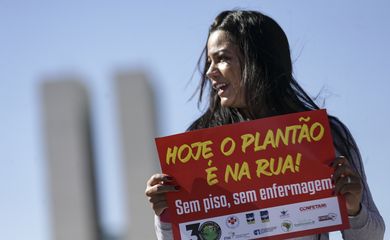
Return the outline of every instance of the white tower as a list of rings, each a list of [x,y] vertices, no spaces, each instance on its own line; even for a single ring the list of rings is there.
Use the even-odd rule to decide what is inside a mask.
[[[98,216],[94,176],[93,158],[90,134],[89,107],[89,100],[86,91],[82,85],[74,79],[62,79],[64,80],[46,82],[43,86],[43,110],[47,151],[47,167],[50,202],[50,208],[52,228],[52,239],[57,240],[96,240],[100,238],[98,223]]]
[[[116,78],[118,100],[119,125],[122,147],[124,184],[126,187],[126,197],[128,226],[125,240],[152,239],[156,238],[154,231],[153,220],[153,213],[144,193],[147,179],[154,173],[158,171],[158,159],[154,141],[155,135],[155,121],[154,96],[145,76],[142,73],[132,72],[118,74]]]

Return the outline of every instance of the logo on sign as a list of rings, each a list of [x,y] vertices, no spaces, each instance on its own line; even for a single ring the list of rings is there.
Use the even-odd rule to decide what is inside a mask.
[[[326,208],[327,206],[327,204],[325,203],[320,203],[322,204],[317,204],[305,206],[299,208],[299,209],[301,212],[305,211],[309,211],[319,209]]]
[[[288,212],[288,210],[284,210],[280,211],[280,218],[284,219],[282,218],[288,218],[290,216]]]
[[[224,240],[243,239],[241,238],[245,239],[249,239],[250,235],[249,233],[237,234],[234,232],[229,232],[227,237],[226,235],[224,238]]]
[[[260,211],[260,214],[261,220],[263,223],[268,222],[270,221],[269,217],[269,213],[268,210],[263,210],[265,211]]]
[[[274,227],[270,227],[258,229],[254,230],[254,234],[256,235],[260,235],[270,232],[274,231],[277,227],[275,225]]]
[[[254,213],[247,213],[246,216],[246,220],[248,224],[254,224],[255,222],[255,218]]]
[[[196,239],[209,240],[219,240],[221,236],[221,230],[220,226],[216,223],[212,221],[207,221],[200,225],[200,223],[197,223],[186,225],[186,230],[191,232],[191,236],[194,236],[198,238]]]
[[[315,221],[311,219],[304,219],[306,220],[301,220],[297,223],[294,223],[294,227],[303,227],[309,225],[311,225],[315,223]]]
[[[224,240],[229,240],[234,239],[236,234],[234,233],[236,232],[229,232],[227,237],[226,235],[224,238]]]
[[[337,214],[333,213],[329,213],[329,214],[321,216],[318,217],[318,220],[321,221],[326,221],[330,220],[333,221],[337,218]]]
[[[284,220],[281,225],[281,229],[285,232],[287,232],[291,231],[293,226],[292,222],[288,220]]]
[[[235,228],[239,226],[239,221],[238,217],[237,217],[233,215],[231,216],[230,216],[226,219],[226,223],[227,227],[231,228]]]
[[[221,236],[221,230],[220,226],[216,223],[212,221],[207,221],[201,225],[199,231],[202,240],[219,240]]]

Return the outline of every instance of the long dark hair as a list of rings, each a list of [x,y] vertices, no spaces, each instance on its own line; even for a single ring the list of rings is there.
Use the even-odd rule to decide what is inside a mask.
[[[221,106],[217,91],[210,86],[210,82],[206,75],[209,65],[207,59],[208,54],[206,46],[198,62],[198,66],[201,72],[201,79],[199,87],[199,100],[200,104],[208,90],[209,105],[205,113],[190,125],[188,130],[192,130],[239,122],[249,119],[255,119],[277,115],[320,109],[309,95],[305,92],[294,78],[292,72],[292,65],[288,40],[282,28],[271,18],[259,12],[253,11],[238,11],[222,11],[215,19],[209,29],[208,38],[213,31],[221,30],[226,32],[230,41],[238,47],[242,54],[241,67],[242,76],[241,83],[245,89],[245,98],[247,109],[245,115],[240,109]],[[333,137],[341,141],[335,141],[335,146],[339,153],[344,155],[351,159],[351,151],[358,153],[356,145],[347,129],[337,118],[329,116]]]

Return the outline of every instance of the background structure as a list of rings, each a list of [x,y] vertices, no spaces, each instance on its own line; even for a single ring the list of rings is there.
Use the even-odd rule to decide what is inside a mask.
[[[93,155],[96,159],[97,193],[100,200],[98,211],[103,220],[101,224],[107,237],[124,236],[135,219],[131,219],[126,198],[127,178],[123,170],[127,168],[123,160],[127,154],[123,151],[121,116],[117,108],[119,99],[116,80],[119,72],[143,72],[155,94],[156,110],[156,137],[182,132],[200,112],[196,106],[196,99],[189,100],[197,86],[198,74],[191,80],[198,58],[205,44],[208,26],[219,12],[226,9],[239,8],[260,10],[275,18],[285,31],[291,46],[295,77],[312,96],[320,95],[319,102],[326,100],[324,104],[329,113],[338,116],[350,129],[360,147],[368,180],[374,199],[386,222],[390,222],[389,190],[383,184],[390,168],[386,150],[390,145],[390,127],[389,93],[390,41],[390,2],[386,0],[311,1],[307,0],[286,1],[280,0],[246,1],[145,1],[83,2],[71,0],[59,3],[45,0],[36,2],[0,0],[0,222],[0,239],[33,240],[51,240],[53,222],[49,199],[50,179],[44,133],[43,84],[48,79],[55,81],[69,75],[78,76],[89,93],[91,116],[91,135],[94,142]],[[144,188],[145,182],[139,182],[139,189]],[[336,233],[333,239],[342,239]],[[390,238],[387,232],[385,238]]]
[[[87,240],[100,239],[99,219],[98,208],[98,201],[96,192],[95,167],[93,152],[93,143],[90,132],[91,125],[90,120],[89,97],[85,88],[75,78],[63,77],[63,79],[56,81],[49,80],[43,86],[43,90],[42,102],[44,111],[45,141],[47,148],[46,159],[48,180],[49,209],[51,213],[52,239],[65,240],[69,239],[80,240]]]

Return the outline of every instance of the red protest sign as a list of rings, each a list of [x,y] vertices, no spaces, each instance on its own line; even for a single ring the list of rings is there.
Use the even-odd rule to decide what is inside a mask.
[[[172,176],[181,187],[181,191],[167,194],[168,204],[173,226],[174,239],[228,239],[239,235],[247,239],[282,239],[344,229],[348,227],[348,222],[345,204],[342,198],[332,195],[333,185],[331,179],[333,169],[328,165],[335,157],[326,110],[317,110],[278,116],[212,128],[193,131],[155,139],[163,172]]]

